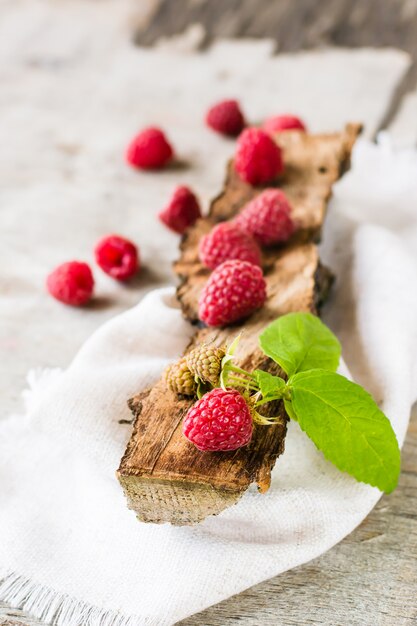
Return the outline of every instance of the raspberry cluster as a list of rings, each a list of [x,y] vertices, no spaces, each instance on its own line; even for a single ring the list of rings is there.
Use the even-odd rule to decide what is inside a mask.
[[[86,304],[92,297],[95,283],[91,269],[87,263],[76,261],[70,261],[57,266],[46,278],[46,287],[50,295],[61,302],[73,306],[81,306]],[[111,235],[103,238],[97,243],[94,252],[96,262],[103,271],[116,280],[124,281],[130,278],[138,272],[140,268],[139,249],[130,241],[117,235]]]
[[[225,326],[248,317],[265,303],[267,291],[262,269],[262,246],[279,244],[288,240],[295,230],[291,207],[283,192],[275,188],[269,188],[256,195],[233,220],[215,225],[200,241],[199,254],[202,264],[212,271],[199,297],[199,318],[209,326]],[[165,370],[167,388],[180,397],[200,398],[188,411],[183,423],[183,434],[199,449],[205,451],[232,451],[248,444],[252,438],[254,409],[249,407],[249,389],[255,389],[254,377],[230,364],[231,354],[223,348],[202,344]],[[244,183],[255,186],[277,181],[284,168],[282,150],[272,136],[288,130],[306,131],[301,119],[288,115],[267,118],[262,128],[248,127],[238,100],[229,99],[216,103],[207,112],[205,120],[208,127],[221,135],[237,138],[233,169]],[[88,263],[71,261],[59,266],[47,276],[46,287],[53,297],[67,305],[80,306],[90,301],[94,287],[94,278]],[[174,148],[162,128],[150,126],[135,135],[126,149],[126,163],[139,170],[162,170],[175,158]],[[107,275],[119,281],[128,280],[140,270],[140,253],[138,247],[128,239],[114,234],[102,238],[93,249],[96,263]],[[198,198],[189,187],[182,185],[176,188],[167,204],[159,213],[160,222],[176,233],[183,235],[202,215]],[[226,379],[230,385],[245,388],[245,394],[225,386]]]

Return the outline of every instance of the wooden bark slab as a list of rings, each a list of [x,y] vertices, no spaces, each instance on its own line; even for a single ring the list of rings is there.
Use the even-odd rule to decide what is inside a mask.
[[[231,453],[201,453],[182,434],[182,420],[192,401],[179,399],[167,389],[162,378],[153,388],[131,399],[130,406],[135,416],[134,430],[118,471],[118,476],[130,506],[142,521],[161,523],[186,524],[197,523],[209,515],[216,514],[237,501],[252,482],[256,482],[261,492],[269,488],[271,470],[283,450],[286,431],[286,417],[281,405],[282,422],[272,426],[256,426],[251,444]],[[242,336],[236,355],[237,364],[247,369],[262,368],[271,371],[276,366],[258,349],[258,337],[267,324],[281,315],[293,311],[316,311],[330,284],[329,272],[321,267],[316,245],[308,240],[318,237],[333,183],[348,166],[351,148],[361,127],[350,124],[343,133],[325,136],[309,136],[291,132],[282,139],[287,170],[286,175],[278,181],[292,201],[300,227],[298,235],[288,245],[268,251],[265,258],[268,297],[265,306],[244,323],[221,329],[202,329],[197,332],[188,349],[203,341],[210,341],[219,346],[229,343],[242,331]],[[251,196],[260,192],[237,180],[230,165],[225,190],[213,203],[208,217],[200,221],[183,241],[181,258],[175,267],[182,280],[179,296],[185,315],[195,321],[198,294],[207,277],[197,258],[198,239],[213,223],[233,216]]]
[[[285,165],[284,174],[268,185],[282,188],[290,201],[293,211],[293,218],[297,224],[297,230],[288,246],[310,241],[318,241],[333,183],[340,177],[349,166],[350,153],[354,142],[361,129],[360,125],[348,124],[344,132],[325,135],[310,135],[296,131],[284,133],[276,136],[276,141],[282,147]],[[224,190],[212,203],[208,217],[201,219],[185,235],[181,244],[181,255],[174,267],[181,281],[177,294],[185,316],[192,322],[198,322],[198,296],[209,275],[210,271],[201,264],[198,257],[198,243],[202,235],[210,231],[214,224],[234,217],[248,201],[252,199],[262,191],[264,187],[253,187],[243,182],[234,171],[233,163],[229,162]],[[280,248],[266,248],[263,254],[264,271],[268,274]]]

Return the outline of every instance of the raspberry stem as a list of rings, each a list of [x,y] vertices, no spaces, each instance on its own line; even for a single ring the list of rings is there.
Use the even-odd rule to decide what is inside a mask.
[[[238,386],[245,387],[252,390],[256,392],[260,391],[259,390],[258,386],[257,386],[251,382],[242,378],[240,378],[236,376],[227,376],[227,384],[231,384],[231,386],[235,386],[234,385]]]
[[[285,419],[280,416],[276,416],[267,418],[259,413],[254,409],[252,409],[252,417],[255,423],[262,425],[268,426],[280,423],[284,425],[285,423]]]
[[[229,367],[230,371],[233,371],[239,374],[246,376],[254,381],[256,381],[256,377],[252,374],[235,365],[231,364]]]
[[[258,401],[257,401],[255,406],[260,406],[269,402],[277,400],[291,400],[291,394],[290,390],[287,386],[275,394],[273,395],[267,395],[269,396]]]

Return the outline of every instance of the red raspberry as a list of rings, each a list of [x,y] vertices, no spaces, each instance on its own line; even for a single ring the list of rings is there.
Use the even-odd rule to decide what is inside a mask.
[[[96,262],[105,273],[118,280],[125,280],[129,278],[137,272],[139,268],[139,255],[137,247],[130,241],[122,237],[115,235],[110,235],[100,240],[97,244],[94,251]]]
[[[213,271],[201,293],[199,300],[199,318],[209,326],[220,326],[232,323],[248,316],[255,310],[264,304],[266,297],[266,285],[261,268],[245,261],[235,260],[228,260],[221,264]]]
[[[201,217],[201,212],[198,200],[192,191],[187,186],[181,186],[176,188],[169,203],[159,214],[159,219],[172,230],[182,235],[187,228],[194,224],[199,217]]]
[[[270,181],[283,171],[283,164],[281,150],[269,135],[262,130],[257,128],[248,128],[242,132],[237,141],[237,146],[235,156],[235,168],[242,180],[252,185],[264,184]]]
[[[253,422],[249,408],[244,398],[238,391],[231,389],[225,391],[220,388],[216,388],[206,394],[188,410],[183,423],[183,435],[201,451],[231,451],[246,445],[250,442],[253,430]]]
[[[80,306],[86,303],[92,296],[94,285],[94,279],[90,268],[85,262],[71,261],[60,265],[48,275],[46,283],[48,292],[56,299],[66,304],[74,306]]]
[[[280,115],[268,118],[263,124],[263,129],[267,132],[271,134],[288,130],[297,130],[306,131],[306,127],[300,118],[290,115]]]
[[[266,189],[246,205],[234,221],[241,229],[249,233],[262,245],[269,245],[279,243],[288,240],[295,230],[295,225],[290,215],[291,211],[291,207],[284,193],[278,189]]]
[[[235,100],[224,100],[213,106],[209,110],[206,115],[206,124],[214,130],[222,134],[230,136],[237,136],[243,129],[245,125],[245,121],[238,102]]]
[[[199,254],[201,262],[210,269],[214,269],[226,260],[238,259],[243,261],[247,261],[255,265],[261,265],[261,255],[259,247],[253,237],[246,232],[242,230],[235,224],[231,222],[225,222],[219,224],[212,229],[211,232],[201,238],[199,248]]]
[[[143,169],[160,169],[173,157],[173,150],[170,144],[167,140],[163,132],[158,128],[150,127],[143,130],[133,138],[127,149],[126,155],[126,159],[129,164],[135,167]]]

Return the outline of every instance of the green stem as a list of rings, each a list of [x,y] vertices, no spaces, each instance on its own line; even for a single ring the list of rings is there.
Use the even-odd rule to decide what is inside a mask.
[[[279,394],[275,395],[271,397],[263,398],[264,399],[258,401],[255,406],[260,406],[267,403],[277,400],[290,400],[291,396],[290,391],[288,387],[284,387]]]
[[[253,384],[249,381],[235,376],[227,376],[227,383],[231,382],[237,384],[242,387],[246,387],[249,388],[254,391],[259,391],[259,388]]]
[[[282,396],[275,396],[270,398],[259,400],[261,401],[256,402],[255,406],[261,406],[270,402],[277,400],[280,400],[284,397]]]
[[[256,381],[256,377],[252,374],[232,364],[230,366],[230,370],[240,374],[246,376],[255,381]]]

